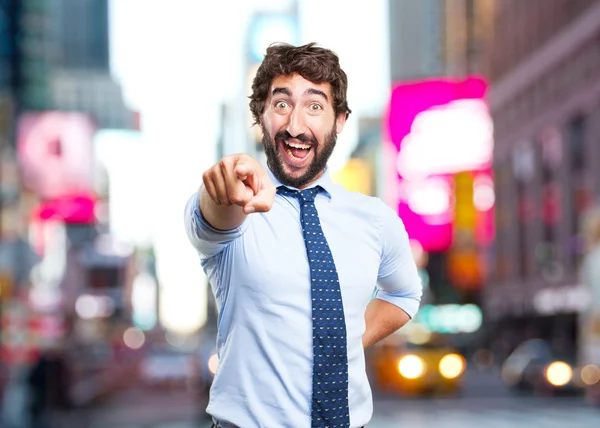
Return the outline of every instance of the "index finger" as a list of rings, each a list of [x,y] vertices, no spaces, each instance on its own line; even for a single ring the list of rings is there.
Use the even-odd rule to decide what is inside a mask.
[[[276,191],[275,187],[271,183],[263,185],[259,191],[244,207],[244,212],[248,213],[251,212],[268,212],[271,208],[273,204]]]
[[[247,203],[253,195],[253,192],[249,191],[245,184],[238,176],[235,172],[235,164],[231,162],[221,162],[221,170],[223,178],[225,182],[225,186],[229,200],[234,204],[243,205]]]
[[[259,191],[262,186],[261,180],[257,166],[254,162],[249,162],[246,160],[238,160],[234,168],[234,171],[238,179],[242,181],[251,188],[255,196]]]

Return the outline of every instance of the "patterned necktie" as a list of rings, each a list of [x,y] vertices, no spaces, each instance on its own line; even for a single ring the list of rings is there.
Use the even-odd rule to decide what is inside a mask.
[[[346,328],[339,279],[330,249],[321,227],[314,200],[322,188],[318,186],[300,192],[280,186],[277,193],[296,198],[300,203],[300,212],[302,229],[310,268],[313,332],[313,363],[311,427],[346,428],[350,425],[348,399],[348,370]]]

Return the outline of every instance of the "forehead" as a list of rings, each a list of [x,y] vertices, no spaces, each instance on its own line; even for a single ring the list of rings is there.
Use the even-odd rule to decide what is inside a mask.
[[[330,101],[332,98],[331,86],[329,82],[316,83],[306,79],[299,74],[296,73],[291,75],[278,75],[273,80],[269,92],[269,96],[271,96],[275,88],[286,88],[291,92],[293,96],[300,96],[306,93],[305,91],[310,88],[321,90],[328,96]]]

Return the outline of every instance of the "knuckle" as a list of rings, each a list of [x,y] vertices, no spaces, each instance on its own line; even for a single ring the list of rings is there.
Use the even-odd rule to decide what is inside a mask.
[[[234,204],[238,203],[240,200],[241,199],[238,190],[237,192],[235,188],[229,188],[228,191],[229,196],[229,200]]]
[[[231,204],[236,205],[243,205],[245,201],[241,198],[237,196],[233,196],[235,197],[230,197],[230,200]]]
[[[203,173],[202,177],[204,184],[208,184],[208,183],[212,182],[213,178],[212,169],[209,169]]]

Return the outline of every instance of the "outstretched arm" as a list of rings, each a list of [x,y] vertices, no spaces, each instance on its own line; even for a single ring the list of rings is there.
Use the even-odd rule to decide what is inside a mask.
[[[271,208],[276,190],[262,166],[253,158],[244,154],[237,154],[222,158],[219,162],[203,173],[203,184],[200,189],[199,200],[200,210],[205,220],[214,228],[220,230],[230,230],[239,226],[244,222],[246,215],[255,212],[266,212]]]

